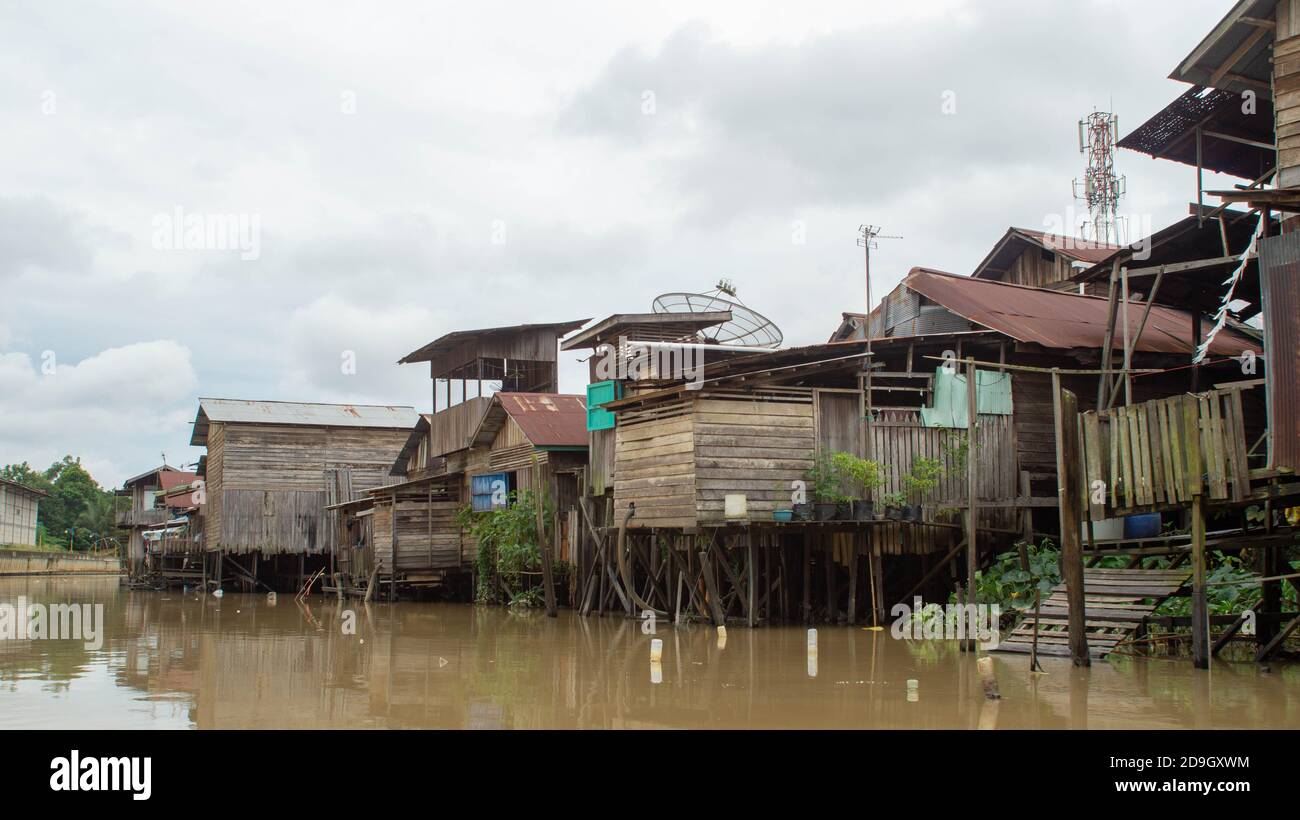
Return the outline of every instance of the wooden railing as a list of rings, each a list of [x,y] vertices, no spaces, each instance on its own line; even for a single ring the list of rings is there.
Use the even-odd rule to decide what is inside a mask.
[[[116,522],[119,526],[150,526],[163,523],[167,520],[170,513],[167,509],[150,509],[146,510],[128,510],[117,513]]]
[[[1080,466],[1085,505],[1092,520],[1104,519],[1117,511],[1187,504],[1198,494],[1209,500],[1245,500],[1251,490],[1247,438],[1240,389],[1225,389],[1160,399],[1102,412],[1090,411],[1080,414]]]

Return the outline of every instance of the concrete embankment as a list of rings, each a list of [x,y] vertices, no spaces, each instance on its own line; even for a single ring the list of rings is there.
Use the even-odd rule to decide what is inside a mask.
[[[0,549],[0,576],[95,574],[118,574],[122,571],[120,560],[115,556],[92,556],[63,552],[28,551],[13,549]]]

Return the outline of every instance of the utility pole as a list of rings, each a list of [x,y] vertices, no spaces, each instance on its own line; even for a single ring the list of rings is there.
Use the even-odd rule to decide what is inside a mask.
[[[881,238],[890,239],[902,239],[902,236],[882,235],[880,226],[863,224],[859,226],[857,244],[864,249],[865,278],[866,286],[866,307],[865,312],[869,316],[873,306],[871,289],[870,256],[871,249],[878,247],[877,239]],[[865,337],[870,338],[869,320],[868,325],[865,329]]]

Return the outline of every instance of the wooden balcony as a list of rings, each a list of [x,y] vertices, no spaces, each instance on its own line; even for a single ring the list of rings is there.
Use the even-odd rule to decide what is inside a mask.
[[[119,512],[116,517],[116,525],[126,527],[149,526],[160,524],[168,520],[170,512],[165,509],[149,509],[147,510],[131,510]]]

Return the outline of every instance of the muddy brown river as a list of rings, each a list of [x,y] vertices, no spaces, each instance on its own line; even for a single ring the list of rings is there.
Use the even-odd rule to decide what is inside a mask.
[[[1267,673],[1248,663],[1217,663],[1209,673],[1194,671],[1186,660],[1123,658],[1077,671],[1066,661],[1044,658],[1045,674],[1030,674],[1026,657],[994,655],[1002,700],[985,701],[972,657],[946,641],[902,641],[858,627],[820,627],[815,670],[810,668],[804,628],[730,628],[723,648],[713,627],[659,625],[655,636],[644,634],[639,623],[620,618],[581,618],[562,610],[558,618],[457,604],[344,604],[316,595],[304,606],[283,594],[273,606],[264,595],[206,596],[125,590],[115,578],[0,578],[0,605],[70,603],[103,605],[102,645],[89,648],[84,640],[16,637],[0,640],[0,728],[1181,728],[1300,728],[1300,666],[1276,664]],[[651,637],[664,641],[659,675],[651,676]]]

